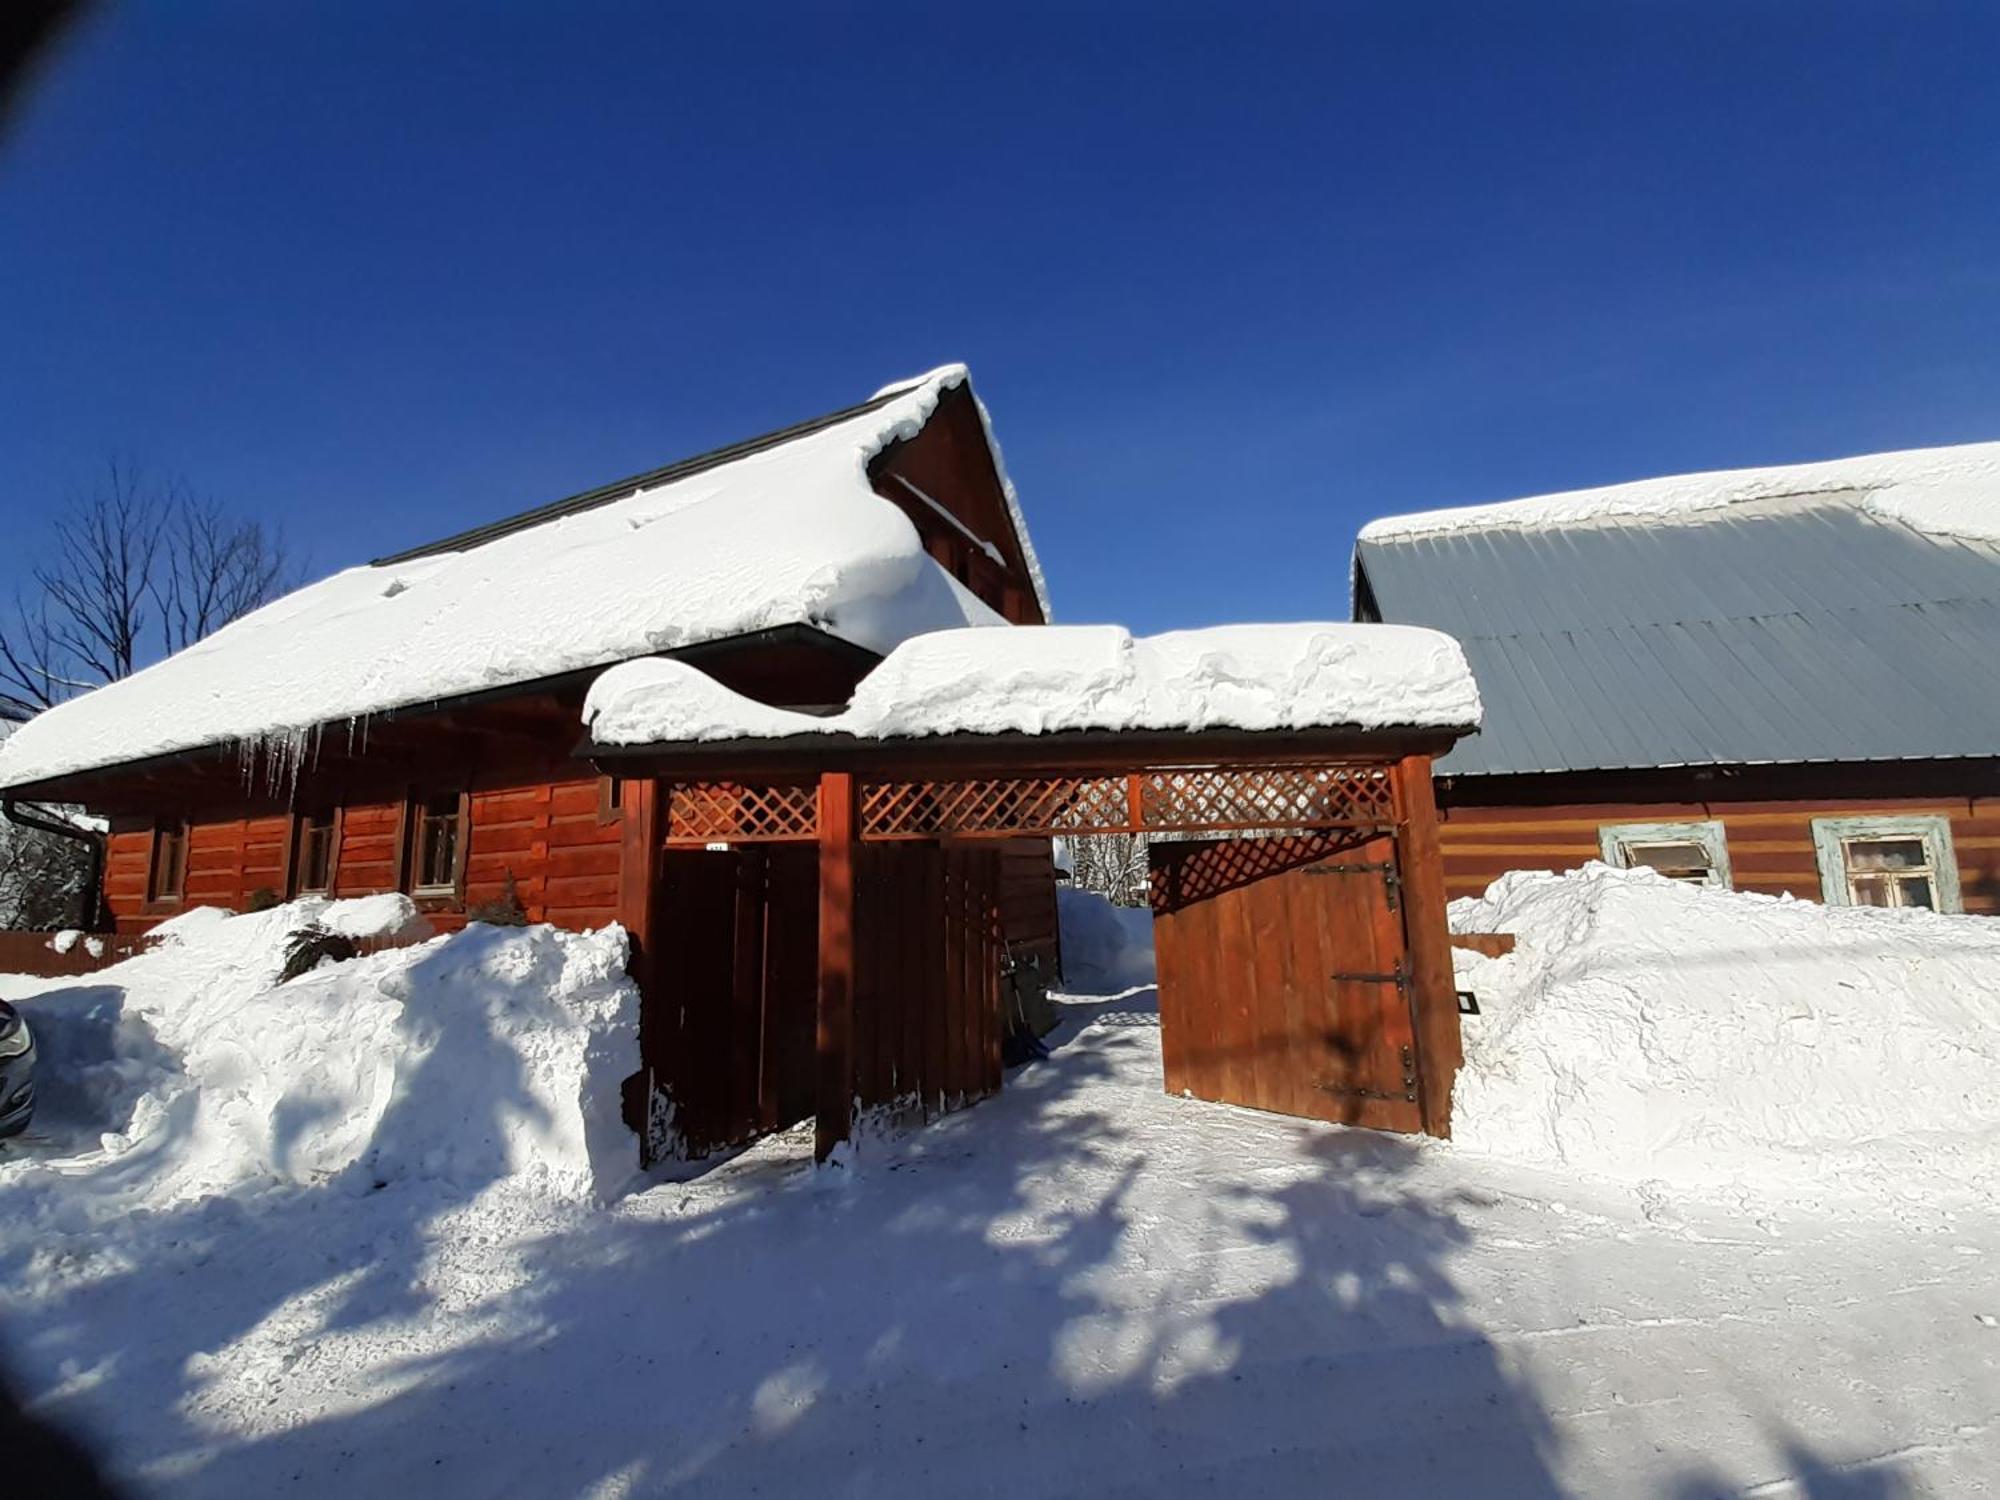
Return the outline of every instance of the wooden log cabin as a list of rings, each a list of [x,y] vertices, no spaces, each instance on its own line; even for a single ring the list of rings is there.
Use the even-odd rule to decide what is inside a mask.
[[[304,895],[407,891],[440,930],[514,907],[524,919],[588,929],[619,916],[623,787],[578,756],[580,704],[591,676],[611,663],[660,653],[684,660],[757,701],[815,712],[839,705],[883,654],[909,635],[942,628],[1044,623],[1048,605],[1039,566],[982,407],[963,367],[948,367],[841,410],[389,555],[301,589],[142,672],[62,705],[21,727],[0,750],[0,796],[9,804],[76,803],[105,818],[100,925],[131,935],[198,904],[243,909]],[[1007,941],[1017,960],[1053,968],[1058,942],[1049,843],[1025,839],[1005,849]]]
[[[1509,869],[1570,869],[1590,860],[1654,867],[1677,879],[1800,899],[2000,914],[2000,443],[1692,476],[1377,521],[1363,530],[1352,561],[1354,618],[1430,625],[1460,639],[1480,684],[1486,723],[1435,768],[1449,895],[1474,895]]]

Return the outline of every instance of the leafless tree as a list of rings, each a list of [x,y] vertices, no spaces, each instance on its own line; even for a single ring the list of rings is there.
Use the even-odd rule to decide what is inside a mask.
[[[129,464],[110,462],[96,488],[54,515],[28,588],[17,595],[13,618],[0,626],[0,717],[23,720],[81,691],[127,676],[152,657],[181,649],[280,593],[293,581],[289,549],[282,532],[258,519],[235,517],[216,501],[191,494],[184,486],[152,483]]]
[[[95,488],[55,514],[10,618],[0,622],[0,721],[26,719],[78,693],[126,676],[160,655],[180,650],[288,589],[297,577],[283,532],[259,520],[242,518],[178,485],[153,483],[127,463],[110,462]],[[0,927],[41,928],[79,920],[74,914],[87,895],[89,859],[85,844],[32,826],[0,822]],[[45,819],[64,820],[62,808],[32,808]]]
[[[1147,836],[1140,834],[1123,833],[1079,836],[1071,840],[1072,882],[1076,888],[1095,892],[1120,906],[1138,907],[1147,903],[1148,877]]]
[[[166,650],[177,651],[266,602],[290,586],[291,565],[282,531],[256,520],[231,516],[217,501],[180,495],[173,504],[167,525],[164,555],[159,561],[153,592],[159,611]]]

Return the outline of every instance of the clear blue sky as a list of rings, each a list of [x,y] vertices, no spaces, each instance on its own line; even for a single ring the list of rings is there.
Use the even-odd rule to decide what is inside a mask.
[[[2000,6],[1964,4],[1182,5],[305,5],[157,0],[99,14],[56,56],[0,157],[0,584],[44,502],[84,484],[112,451],[288,519],[322,571],[864,397],[887,379],[964,358],[992,409],[1064,617],[1167,625],[1344,614],[1346,550],[1367,516],[1661,473],[2000,436]]]

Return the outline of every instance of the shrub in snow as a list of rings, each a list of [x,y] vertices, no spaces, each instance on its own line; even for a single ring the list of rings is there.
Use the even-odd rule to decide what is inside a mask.
[[[1119,907],[1094,892],[1058,887],[1058,898],[1065,990],[1077,994],[1114,994],[1155,983],[1155,961],[1150,908]]]
[[[1465,1147],[1640,1180],[1919,1191],[2000,1186],[2000,922],[1919,912],[1845,908],[1688,886],[1643,869],[1620,871],[1595,863],[1565,874],[1510,872],[1480,897],[1451,904],[1455,929],[1514,933],[1517,950],[1500,960],[1459,952],[1460,983],[1479,994],[1484,1015],[1464,1021],[1466,1061],[1454,1094],[1454,1138]]]

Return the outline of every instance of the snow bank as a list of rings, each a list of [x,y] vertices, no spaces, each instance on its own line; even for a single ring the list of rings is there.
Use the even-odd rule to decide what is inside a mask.
[[[1933,535],[2000,542],[2000,442],[1895,452],[1805,464],[1671,476],[1504,502],[1452,508],[1379,519],[1361,529],[1360,541],[1381,541],[1468,530],[1573,526],[1597,521],[1693,519],[1746,502],[1812,495],[1851,495],[1870,513]]]
[[[780,625],[805,623],[880,652],[921,631],[1003,622],[930,559],[907,516],[871,490],[865,467],[885,446],[919,432],[945,391],[967,383],[967,370],[954,364],[923,377],[876,409],[741,459],[459,552],[349,569],[277,600],[159,664],[44,713],[0,744],[0,785],[19,785],[89,768],[216,743],[276,741],[294,756],[313,727]]]
[[[1502,960],[1458,953],[1460,984],[1476,991],[1485,1014],[1464,1021],[1466,1061],[1454,1095],[1454,1140],[1462,1147],[1633,1180],[1778,1188],[1844,1188],[1866,1193],[2000,1191],[2000,922],[1919,912],[1845,908],[1679,885],[1647,869],[1620,871],[1595,863],[1565,874],[1510,872],[1480,897],[1451,904],[1455,929],[1515,933],[1518,948]]]
[[[97,1150],[0,1165],[0,1174],[31,1169],[88,1179],[99,1191],[72,1199],[105,1216],[259,1186],[326,1183],[366,1192],[402,1178],[428,1179],[470,1193],[501,1182],[559,1201],[603,1199],[632,1174],[635,1143],[620,1119],[620,1081],[637,1067],[637,993],[624,974],[626,943],[621,929],[586,934],[474,924],[461,933],[328,965],[276,987],[290,937],[308,924],[358,937],[419,938],[426,929],[406,896],[335,902],[309,899],[243,917],[201,908],[164,925],[155,949],[93,975],[87,984],[52,988],[19,1002],[43,1048],[44,1102],[36,1127],[60,1148],[102,1133]]]
[[[1058,896],[1064,991],[1075,994],[1110,995],[1154,984],[1156,976],[1151,910],[1119,907],[1094,892],[1058,886]]]
[[[904,641],[862,681],[845,711],[824,718],[773,709],[740,696],[683,662],[655,660],[628,662],[600,674],[587,697],[583,716],[596,743],[610,745],[843,733],[873,739],[952,734],[1043,733],[1086,730],[1293,730],[1334,727],[1477,727],[1480,716],[1479,694],[1458,643],[1441,633],[1409,626],[1341,623],[1231,626],[1137,638],[1117,626],[1049,626],[987,631],[942,631]]]

